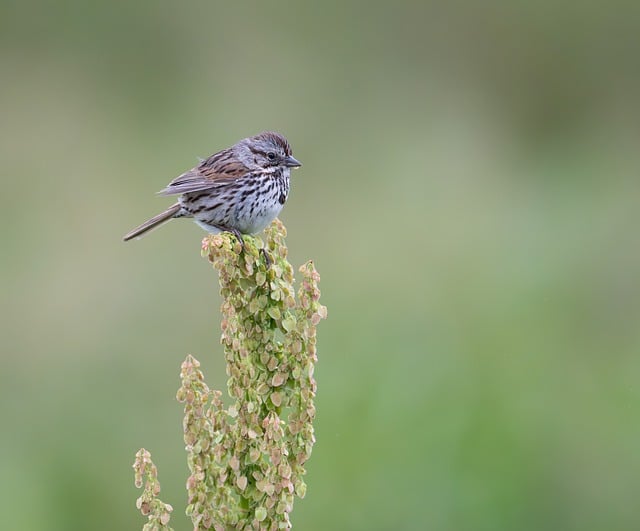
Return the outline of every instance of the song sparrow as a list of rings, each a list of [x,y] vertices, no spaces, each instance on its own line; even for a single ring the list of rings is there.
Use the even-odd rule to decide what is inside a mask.
[[[263,132],[253,137],[245,138],[234,145],[211,156],[190,170],[177,177],[158,193],[162,195],[180,195],[178,202],[125,235],[124,241],[137,237],[174,218],[186,217],[191,218],[206,231],[216,233],[227,231],[233,233],[243,246],[242,234],[254,234],[263,230],[280,212],[288,196],[291,169],[302,165],[294,158],[288,141],[281,135],[275,132]]]

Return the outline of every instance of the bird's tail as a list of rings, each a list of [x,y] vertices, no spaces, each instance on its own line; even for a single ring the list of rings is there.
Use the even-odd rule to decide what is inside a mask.
[[[124,242],[133,238],[138,237],[157,227],[173,218],[180,210],[182,206],[178,203],[176,203],[164,211],[148,220],[136,228],[127,233],[123,238]]]

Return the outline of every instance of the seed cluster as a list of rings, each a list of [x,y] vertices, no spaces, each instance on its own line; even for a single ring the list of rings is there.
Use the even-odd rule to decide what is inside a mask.
[[[135,485],[139,488],[144,487],[143,494],[136,500],[136,505],[143,515],[148,517],[148,521],[143,527],[143,531],[172,531],[172,528],[167,525],[170,519],[170,514],[173,510],[172,506],[161,501],[157,496],[160,491],[160,484],[157,478],[157,468],[151,460],[151,454],[143,448],[136,453],[134,465]]]
[[[288,529],[295,496],[304,497],[306,490],[304,465],[309,458],[315,441],[314,428],[316,384],[313,375],[316,360],[316,325],[327,315],[326,308],[319,303],[318,275],[311,261],[299,268],[302,278],[296,295],[293,285],[293,270],[287,259],[287,249],[284,242],[286,230],[278,219],[266,229],[266,245],[258,238],[245,236],[244,250],[235,237],[227,233],[209,236],[203,240],[203,253],[219,272],[222,297],[222,343],[227,364],[228,386],[231,404],[225,409],[221,392],[208,389],[196,358],[188,355],[181,368],[182,383],[176,398],[184,404],[184,435],[190,473],[187,483],[188,497],[187,513],[191,518],[195,529],[246,529],[265,530]]]

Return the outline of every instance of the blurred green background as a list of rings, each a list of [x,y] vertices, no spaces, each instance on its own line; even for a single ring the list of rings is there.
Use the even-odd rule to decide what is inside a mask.
[[[304,167],[295,174],[289,201],[283,213],[293,266],[313,257],[322,276],[323,301],[330,313],[319,329],[317,445],[308,467],[308,495],[296,503],[292,521],[297,529],[562,530],[638,529],[640,477],[640,148],[640,2],[225,2],[203,1],[20,2],[3,0],[0,6],[2,209],[2,355],[0,361],[0,528],[10,530],[141,529],[131,466],[138,447],[149,448],[159,468],[163,499],[175,506],[172,524],[179,530],[191,528],[184,514],[186,469],[181,430],[181,406],[175,401],[180,363],[189,352],[200,359],[211,387],[227,388],[219,337],[219,299],[216,274],[200,256],[201,229],[186,221],[175,221],[141,241],[121,242],[123,233],[169,205],[153,194],[202,157],[267,128],[285,133]]]

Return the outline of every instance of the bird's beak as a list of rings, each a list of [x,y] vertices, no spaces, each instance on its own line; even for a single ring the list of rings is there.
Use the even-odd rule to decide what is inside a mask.
[[[302,166],[302,164],[296,159],[292,156],[287,156],[284,160],[284,166],[294,168]]]

